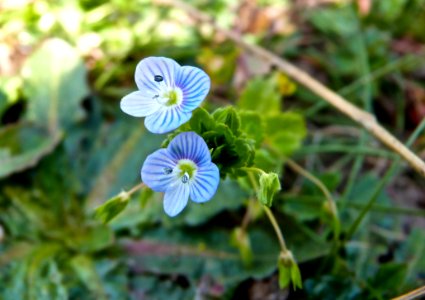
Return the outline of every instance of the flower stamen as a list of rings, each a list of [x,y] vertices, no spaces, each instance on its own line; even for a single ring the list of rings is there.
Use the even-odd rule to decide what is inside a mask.
[[[182,177],[181,179],[182,183],[186,184],[189,180],[190,179],[188,173],[185,173]]]

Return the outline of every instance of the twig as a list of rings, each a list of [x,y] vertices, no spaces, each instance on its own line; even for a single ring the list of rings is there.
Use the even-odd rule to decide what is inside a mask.
[[[233,41],[242,48],[254,54],[278,68],[300,84],[307,88],[337,109],[362,126],[379,140],[386,146],[399,154],[408,164],[425,178],[425,162],[406,147],[396,138],[384,128],[378,124],[374,116],[360,109],[341,96],[325,86],[307,73],[271,52],[259,46],[247,43],[243,39],[240,34],[230,30],[223,29],[215,23],[213,18],[190,5],[179,0],[158,0],[155,2],[178,8],[186,12],[191,17],[198,22],[210,24],[214,29]]]
[[[397,297],[392,299],[393,300],[407,300],[420,299],[418,298],[425,295],[425,286],[423,286],[410,292]]]

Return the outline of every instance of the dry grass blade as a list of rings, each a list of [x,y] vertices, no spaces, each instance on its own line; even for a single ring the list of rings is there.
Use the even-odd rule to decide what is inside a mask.
[[[347,100],[318,81],[302,70],[271,52],[259,46],[250,44],[244,41],[240,34],[233,31],[224,29],[218,26],[210,16],[198,10],[192,6],[182,1],[176,0],[158,0],[157,3],[172,6],[180,9],[186,12],[192,18],[198,22],[211,24],[215,30],[233,41],[242,48],[260,57],[265,61],[275,66],[294,80],[304,86],[363,127],[385,145],[399,155],[415,170],[425,178],[425,162],[409,149],[376,121],[375,117],[352,104]]]

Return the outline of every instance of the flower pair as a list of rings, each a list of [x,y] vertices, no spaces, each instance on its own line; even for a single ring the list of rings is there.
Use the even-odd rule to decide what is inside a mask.
[[[198,68],[187,66],[181,66],[171,59],[163,57],[150,57],[142,60],[136,67],[135,80],[139,90],[124,97],[121,101],[121,109],[127,114],[138,117],[145,117],[145,126],[151,132],[160,134],[172,131],[188,121],[192,115],[192,111],[200,105],[210,89],[210,80],[207,74]],[[211,162],[211,156],[207,145],[201,137],[193,132],[185,132],[178,135],[172,140],[167,148],[158,150],[147,157],[142,167],[141,174],[142,179],[146,185],[155,191],[164,193],[164,210],[170,216],[175,216],[181,212],[187,204],[189,197],[193,202],[201,203],[210,200],[216,192],[220,178],[217,166]]]

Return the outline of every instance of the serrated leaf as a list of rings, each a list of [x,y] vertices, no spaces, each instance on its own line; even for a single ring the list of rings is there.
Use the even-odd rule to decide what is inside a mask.
[[[80,106],[82,100],[88,93],[88,87],[86,81],[86,69],[82,60],[77,51],[66,42],[60,39],[49,39],[28,58],[23,67],[23,76],[24,78],[23,91],[28,101],[28,107],[26,117],[30,121],[47,126],[51,131],[67,127],[83,117],[83,112]]]
[[[225,178],[229,173],[232,176],[236,176],[239,167],[252,166],[255,155],[255,141],[251,138],[247,136],[242,136],[240,130],[240,119],[236,110],[230,106],[225,108],[216,110],[213,114],[214,118],[203,108],[199,108],[195,110],[189,123],[189,127],[186,126],[182,127],[175,133],[168,135],[167,139],[163,142],[162,146],[167,146],[170,141],[181,131],[193,131],[202,136],[208,146],[211,150],[212,161],[219,167],[221,178]]]
[[[271,114],[276,113],[280,111],[281,103],[281,97],[278,86],[276,78],[273,76],[268,78],[257,77],[249,81],[244,89],[241,94],[240,99],[238,103],[238,107],[244,110],[250,110],[255,111],[262,114]]]
[[[264,205],[270,207],[272,206],[273,198],[276,192],[278,192],[281,188],[280,182],[279,179],[278,174],[274,173],[264,173],[260,175],[259,182],[259,187],[257,193],[258,200]]]
[[[266,119],[266,138],[268,143],[276,149],[283,155],[290,155],[300,147],[305,136],[307,132],[305,121],[303,115],[293,112],[287,112],[268,116]]]
[[[241,131],[247,135],[249,137],[255,140],[257,149],[260,146],[263,140],[264,136],[264,127],[263,120],[259,113],[251,111],[240,111],[239,114],[241,122]]]
[[[267,149],[266,149],[261,148],[256,150],[255,154],[254,165],[260,169],[266,172],[272,172],[279,173],[281,172],[282,160],[276,153],[273,153]]]
[[[14,173],[24,170],[37,164],[40,159],[52,151],[58,143],[60,139],[59,135],[52,136],[45,127],[38,127],[31,124],[20,124],[6,127],[0,129],[0,179]]]
[[[210,131],[214,129],[215,127],[215,123],[216,123],[209,113],[204,109],[202,108],[197,108],[193,113],[193,114],[189,122],[191,129],[196,132],[200,134],[204,132]]]
[[[228,126],[231,131],[235,136],[239,136],[240,134],[240,127],[241,123],[240,118],[237,112],[234,107],[230,106],[222,108],[220,108],[215,111],[212,115],[214,119],[218,122],[220,122]]]
[[[98,221],[99,220],[105,224],[112,220],[115,217],[125,209],[129,201],[129,197],[124,193],[122,193],[117,196],[110,199],[100,206],[95,209],[95,217]]]

